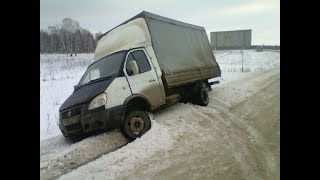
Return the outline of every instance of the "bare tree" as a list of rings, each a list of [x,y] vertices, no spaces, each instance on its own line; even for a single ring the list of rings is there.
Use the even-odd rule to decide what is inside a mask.
[[[96,33],[94,37],[90,31],[86,29],[82,29],[77,21],[70,18],[65,18],[62,20],[62,24],[48,27],[48,30],[40,29],[40,53],[66,53],[71,56],[74,54],[83,53],[93,52],[96,46],[96,42],[98,37],[100,37],[102,33]]]
[[[97,43],[101,38],[103,34],[101,32],[97,32],[96,34],[95,32],[95,42]]]
[[[67,34],[70,43],[69,46],[69,52],[71,57],[74,51],[75,53],[76,40],[77,42],[76,38],[77,38],[75,34],[77,30],[81,29],[80,28],[79,23],[76,21],[70,18],[64,18],[62,21],[62,26],[61,28],[65,30]]]

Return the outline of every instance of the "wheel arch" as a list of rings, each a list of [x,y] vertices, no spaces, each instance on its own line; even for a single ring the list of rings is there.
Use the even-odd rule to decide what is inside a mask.
[[[140,94],[134,94],[126,98],[123,104],[124,108],[124,112],[126,113],[128,109],[129,108],[133,107],[137,107],[139,109],[144,110],[148,112],[150,112],[152,111],[152,107],[151,104],[146,97]]]

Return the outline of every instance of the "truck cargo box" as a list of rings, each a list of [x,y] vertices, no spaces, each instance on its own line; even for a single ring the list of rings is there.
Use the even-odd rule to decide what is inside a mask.
[[[137,46],[141,46],[141,44],[152,46],[162,72],[163,79],[167,88],[175,87],[204,79],[214,78],[220,76],[221,72],[218,64],[213,54],[211,46],[204,28],[202,27],[186,23],[163,17],[158,15],[144,11],[102,35],[104,36],[99,40],[96,51],[95,60],[100,59],[103,55],[101,48],[105,48],[101,44],[99,48],[99,43],[102,44],[103,39],[105,40],[111,36],[113,30],[123,25],[129,24],[134,21],[141,18],[145,20],[146,28],[141,27],[142,31],[148,31],[141,34],[147,34],[143,42],[137,43]],[[128,41],[128,37],[120,36],[116,38],[124,38]],[[130,48],[134,47],[131,43]],[[107,54],[112,52],[110,49]],[[115,38],[113,41],[118,41]],[[114,33],[112,36],[116,36]],[[121,47],[125,47],[123,44]]]

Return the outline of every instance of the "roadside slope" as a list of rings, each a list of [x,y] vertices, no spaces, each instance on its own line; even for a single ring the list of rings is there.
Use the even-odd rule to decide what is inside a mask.
[[[280,74],[279,67],[263,72],[249,73],[236,81],[219,85],[210,92],[210,103],[207,107],[203,107],[190,104],[177,104],[154,114],[156,125],[161,131],[151,131],[139,139],[130,143],[118,150],[105,155],[60,177],[62,179],[82,179],[95,178],[99,179],[107,177],[111,179],[124,178],[155,177],[186,178],[190,177],[201,178],[246,178],[279,179],[280,153]]]

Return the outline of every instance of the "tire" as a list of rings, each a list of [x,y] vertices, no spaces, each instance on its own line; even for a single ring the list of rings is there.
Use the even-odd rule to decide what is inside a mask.
[[[195,104],[203,106],[207,106],[209,103],[209,98],[208,93],[204,85],[200,87],[199,87],[196,93],[195,94],[193,102]]]
[[[131,110],[126,116],[123,124],[121,130],[122,134],[128,139],[132,141],[139,137],[140,137],[151,128],[151,122],[149,116],[146,112],[139,110]]]

